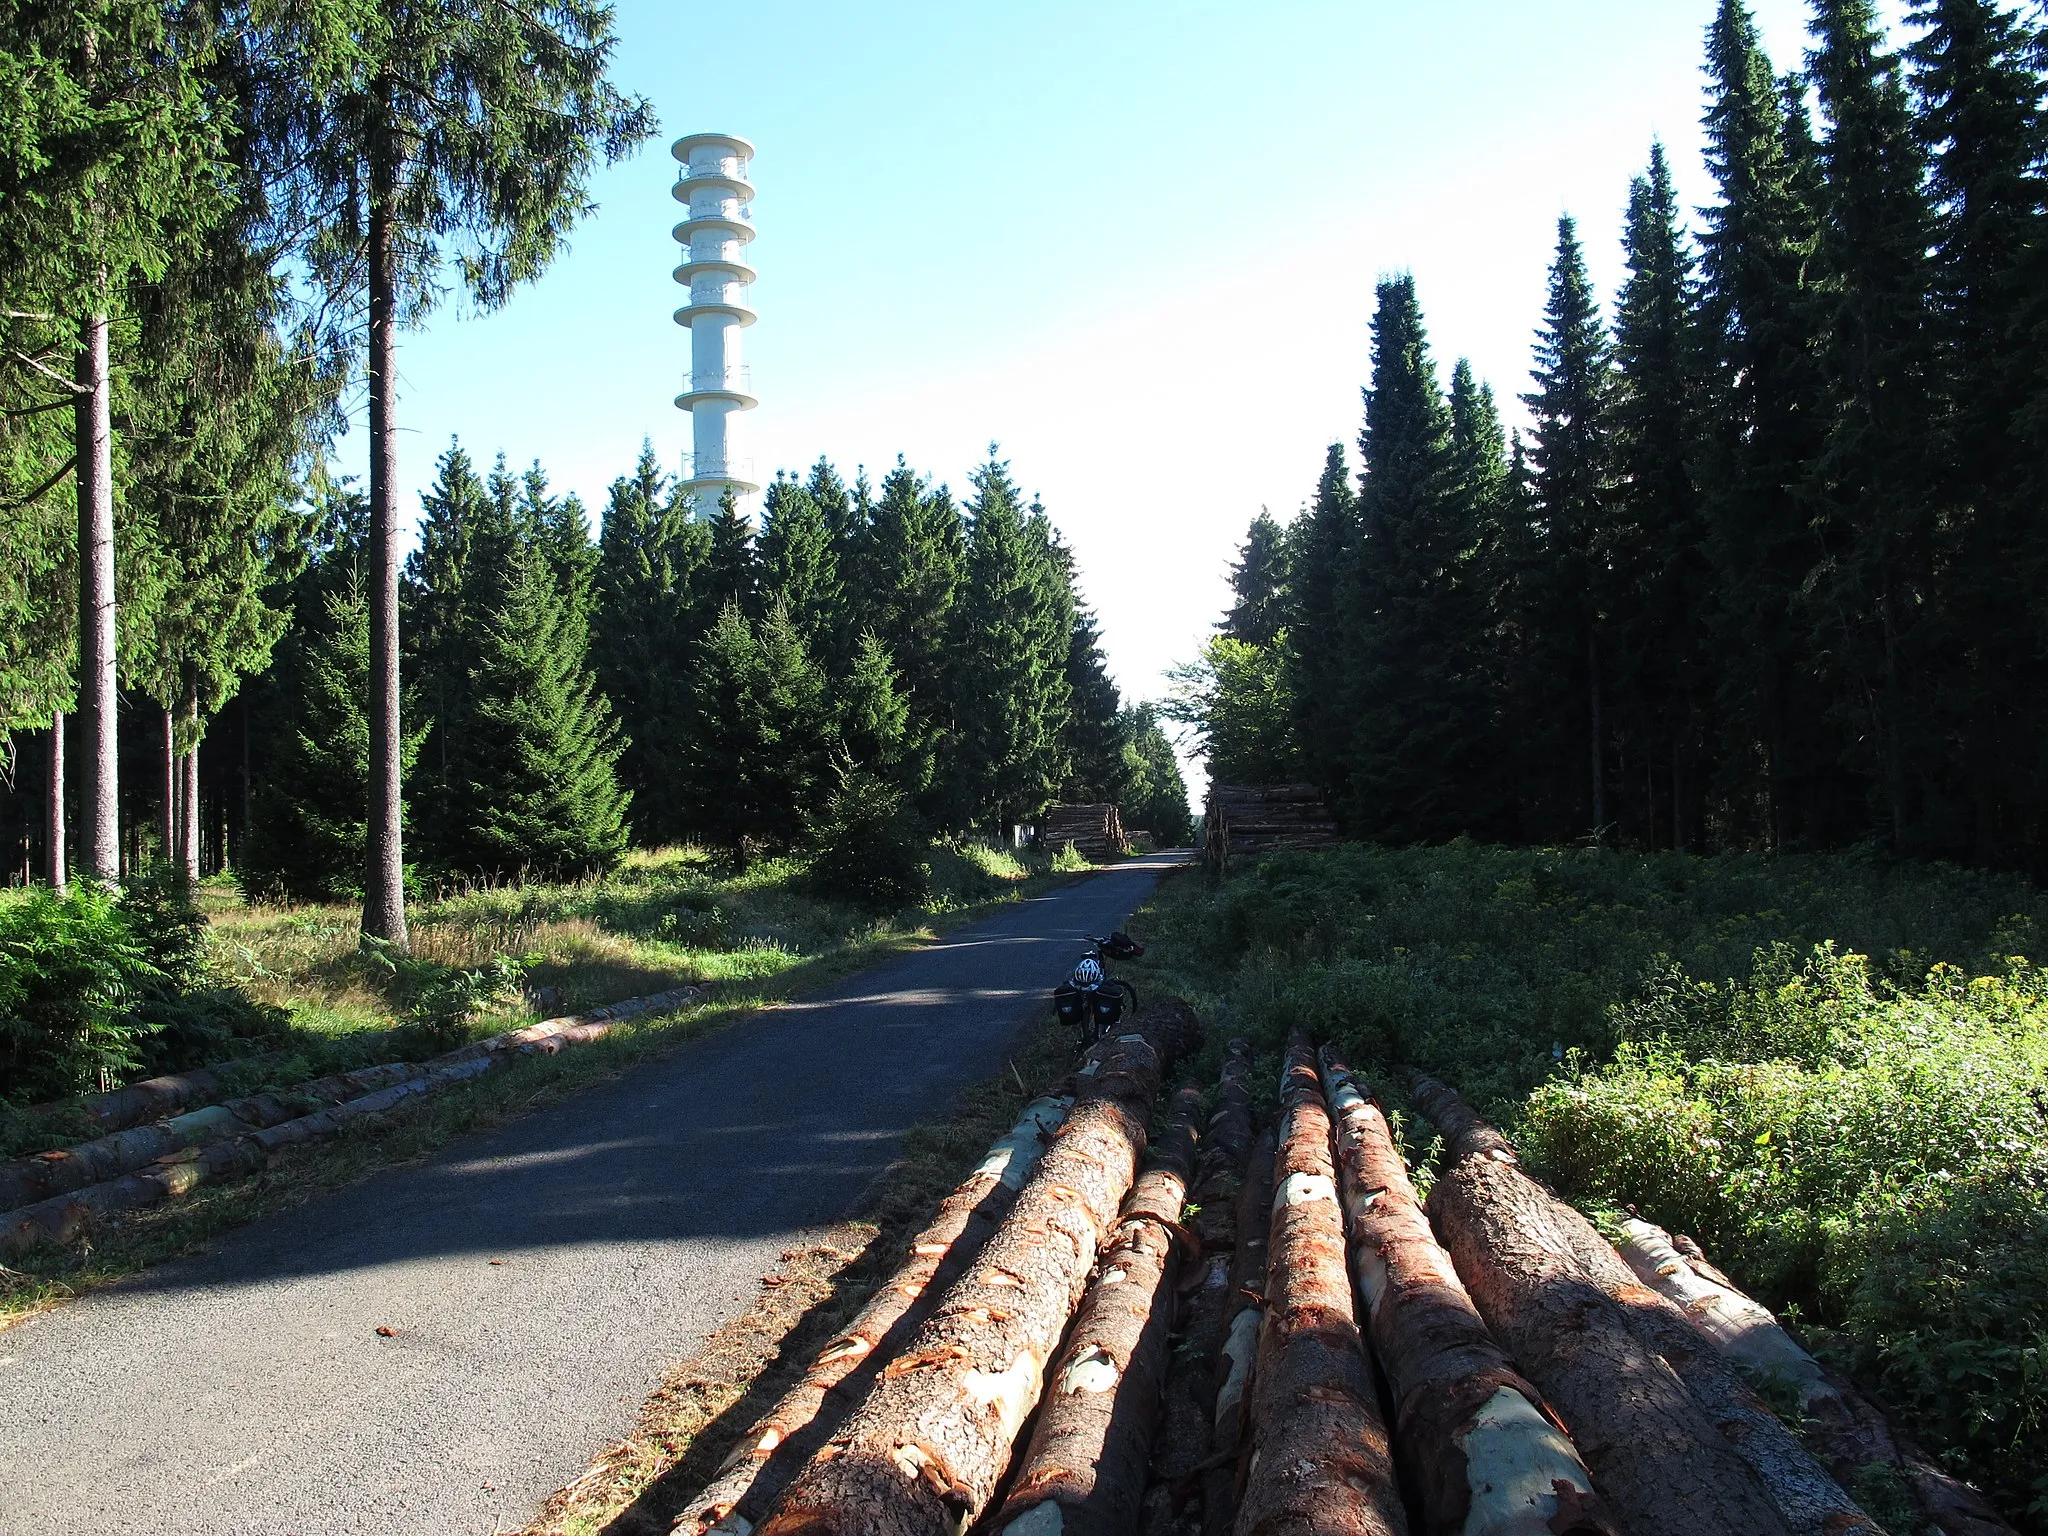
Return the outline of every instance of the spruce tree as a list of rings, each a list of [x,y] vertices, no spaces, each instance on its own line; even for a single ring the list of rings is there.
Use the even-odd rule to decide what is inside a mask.
[[[1284,596],[1288,581],[1286,540],[1282,528],[1264,509],[1252,522],[1229,577],[1235,599],[1218,628],[1229,637],[1257,646],[1271,646],[1286,623]]]
[[[1364,835],[1402,842],[1442,838],[1473,830],[1481,815],[1474,784],[1490,771],[1485,670],[1479,663],[1484,611],[1476,581],[1479,530],[1472,524],[1476,511],[1456,494],[1450,410],[1438,383],[1413,279],[1405,274],[1381,282],[1373,325],[1373,373],[1366,403],[1358,526],[1343,586],[1345,666],[1340,703],[1349,713],[1346,818]]]
[[[760,851],[782,851],[794,846],[830,792],[829,763],[835,737],[824,677],[810,660],[784,608],[777,602],[757,624],[749,622],[736,601],[727,603],[699,646],[691,676],[692,725],[683,754],[684,774],[678,789],[691,809],[695,831],[743,865]]]
[[[557,880],[610,870],[625,852],[628,799],[614,772],[623,746],[608,703],[597,690],[574,612],[534,531],[516,524],[509,540],[493,516],[470,574],[462,635],[469,666],[448,726],[449,758],[421,838],[428,857],[451,872],[501,878],[526,875]]]
[[[688,721],[688,667],[697,634],[690,589],[709,547],[704,525],[690,518],[688,504],[675,495],[650,444],[644,444],[633,476],[621,476],[611,487],[600,536],[591,656],[601,690],[617,712],[627,744],[619,763],[620,780],[632,793],[631,811],[636,839],[651,845],[675,841],[686,835],[688,822],[676,793]]]
[[[1898,60],[1888,52],[1870,0],[1817,0],[1813,28],[1819,43],[1808,63],[1828,125],[1819,153],[1823,174],[1814,296],[1827,433],[1804,490],[1825,554],[1806,591],[1810,621],[1823,637],[1815,656],[1830,672],[1850,763],[1878,785],[1896,848],[1926,850],[1920,792],[1945,744],[1938,728],[1929,736],[1947,644],[1933,586],[1937,567],[1936,464],[1929,459],[1935,408],[1930,308],[1932,216],[1922,192],[1924,165]]]
[[[761,564],[750,522],[738,509],[736,496],[729,486],[721,497],[718,512],[709,525],[709,545],[696,598],[701,612],[707,615],[719,614],[727,604],[737,604],[750,619],[758,616],[761,609]]]
[[[1344,644],[1342,585],[1357,536],[1357,502],[1342,444],[1331,444],[1312,502],[1288,528],[1287,568],[1290,574],[1284,612],[1290,641],[1285,660],[1296,742],[1306,774],[1335,799],[1339,797],[1348,776],[1349,762],[1344,698],[1348,673]]]
[[[822,510],[803,485],[778,476],[764,499],[763,522],[759,543],[761,580],[768,592],[780,598],[810,653],[831,671],[844,671],[858,639],[847,631],[838,547]]]
[[[1614,483],[1611,656],[1620,719],[1654,778],[1665,760],[1668,804],[1644,806],[1642,837],[1654,847],[1661,836],[1675,847],[1687,847],[1698,819],[1692,807],[1707,772],[1699,752],[1712,685],[1710,657],[1702,644],[1711,576],[1701,550],[1702,530],[1692,471],[1702,427],[1694,264],[1681,232],[1676,194],[1663,146],[1653,142],[1648,169],[1632,183],[1623,245],[1627,274],[1616,305],[1612,415]]]
[[[1109,675],[1096,617],[1090,610],[1078,609],[1073,623],[1066,670],[1070,701],[1063,749],[1069,765],[1059,795],[1070,803],[1121,803],[1127,784],[1120,692]]]
[[[427,718],[426,740],[413,771],[416,776],[408,791],[414,799],[432,799],[447,778],[459,708],[472,660],[467,588],[474,544],[493,509],[490,494],[460,443],[453,440],[440,459],[436,484],[423,494],[419,544],[407,561],[404,586],[409,681]]]
[[[1952,778],[1961,826],[1949,838],[1954,851],[1982,862],[2016,863],[2039,871],[2048,860],[2041,813],[2048,796],[2042,772],[2044,737],[2034,712],[2013,706],[2048,690],[2048,668],[2034,596],[2048,570],[2048,549],[2035,514],[2048,483],[2041,448],[2048,436],[2048,374],[2040,370],[2048,313],[2048,241],[2043,241],[2048,123],[2041,106],[2040,39],[2035,25],[1999,0],[1914,0],[1913,20],[1925,30],[1909,51],[1934,208],[1934,353],[1946,431],[1936,445],[1951,532],[1941,601],[1956,627],[1943,677],[1938,718],[1956,747]]]
[[[923,789],[931,771],[928,758],[920,762],[911,730],[910,709],[889,653],[872,631],[864,631],[859,639],[852,664],[837,692],[839,740],[851,762],[909,791]]]
[[[1026,515],[1006,464],[995,458],[992,444],[990,460],[976,469],[964,582],[954,612],[951,702],[957,737],[950,766],[955,816],[996,833],[1036,813],[1048,800],[1062,772],[1061,734],[1070,700],[1066,673],[1071,631],[1071,600],[1036,515]]]
[[[1819,234],[1810,195],[1816,172],[1805,122],[1788,104],[1742,0],[1722,0],[1708,38],[1707,164],[1720,196],[1704,213],[1701,256],[1709,393],[1699,472],[1705,540],[1714,565],[1713,649],[1717,658],[1720,794],[1745,834],[1780,847],[1832,825],[1831,806],[1862,797],[1840,780],[1838,734],[1828,725],[1827,696],[1803,672],[1810,653],[1794,604],[1820,553],[1797,491],[1819,451],[1823,414],[1808,283]]]
[[[883,480],[870,532],[856,607],[893,658],[911,698],[914,733],[933,743],[950,727],[948,636],[952,633],[954,608],[965,567],[965,536],[959,512],[945,487],[931,487],[900,461]]]
[[[1604,837],[1609,818],[1606,767],[1608,745],[1603,717],[1603,648],[1610,593],[1613,379],[1608,340],[1572,219],[1561,216],[1544,322],[1535,346],[1534,389],[1523,397],[1533,417],[1533,491],[1547,535],[1544,552],[1547,579],[1534,605],[1555,675],[1575,678],[1581,741],[1585,744],[1581,827]]]

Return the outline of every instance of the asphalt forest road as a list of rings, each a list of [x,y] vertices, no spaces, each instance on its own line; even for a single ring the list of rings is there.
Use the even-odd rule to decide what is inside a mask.
[[[8,1536],[330,1536],[334,1533],[487,1533],[522,1526],[543,1499],[630,1425],[664,1369],[746,1304],[793,1234],[842,1215],[894,1155],[904,1132],[970,1082],[992,1074],[1078,951],[1077,936],[1120,924],[1175,856],[1129,862],[1011,907],[811,997],[690,1042],[668,1057],[409,1166],[229,1235],[209,1250],[0,1333],[0,1529]]]

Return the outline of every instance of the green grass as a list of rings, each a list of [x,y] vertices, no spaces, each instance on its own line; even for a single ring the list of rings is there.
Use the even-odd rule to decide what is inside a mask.
[[[1214,1041],[1238,1031],[1273,1056],[1293,1024],[1335,1042],[1399,1109],[1407,1065],[1446,1076],[1503,1125],[1537,1169],[1596,1217],[1623,1205],[1699,1238],[1736,1279],[1804,1325],[1807,1340],[1891,1407],[1915,1437],[1989,1492],[2029,1532],[2048,1531],[2048,986],[2038,970],[2048,899],[2017,879],[1850,854],[1772,859],[1494,849],[1460,844],[1431,850],[1346,849],[1280,856],[1219,885],[1196,873],[1175,877],[1134,925],[1153,948],[1143,966],[1203,1007]]]
[[[377,1060],[409,1059],[537,1019],[690,984],[713,984],[711,1000],[665,1017],[630,1021],[600,1040],[554,1056],[523,1061],[407,1111],[290,1152],[256,1178],[198,1192],[168,1207],[120,1221],[85,1242],[28,1254],[0,1273],[0,1325],[173,1256],[192,1252],[218,1233],[572,1092],[771,1002],[819,987],[1057,879],[1044,866],[998,850],[942,845],[933,851],[934,896],[918,908],[883,917],[811,898],[795,889],[796,866],[778,861],[727,876],[694,849],[637,854],[605,880],[478,891],[411,910],[414,952],[430,971],[475,973],[503,955],[522,960],[526,989],[393,1042],[382,1033],[412,1023],[405,986],[357,944],[356,909],[342,906],[248,904],[230,890],[208,889],[210,971],[289,1011],[294,1025],[282,1059],[233,1074],[233,1089],[246,1093]],[[38,1150],[79,1129],[61,1112],[5,1127],[6,1152]]]

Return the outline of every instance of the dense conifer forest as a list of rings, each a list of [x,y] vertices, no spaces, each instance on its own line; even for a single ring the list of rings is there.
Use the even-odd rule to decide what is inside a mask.
[[[187,881],[230,869],[251,894],[363,899],[368,933],[404,947],[403,891],[609,871],[629,846],[695,841],[737,861],[842,841],[1003,833],[1058,798],[1123,801],[1128,822],[1178,842],[1190,831],[1183,784],[1155,712],[1123,706],[1056,530],[992,451],[963,500],[900,463],[876,485],[823,463],[770,487],[759,520],[679,494],[649,448],[595,514],[532,466],[482,465],[450,443],[409,548],[395,486],[397,337],[455,287],[485,311],[540,274],[587,205],[588,174],[652,136],[651,109],[610,85],[611,12],[579,1],[536,12],[448,2],[397,10],[350,0],[278,10],[113,2],[13,6],[0,28],[0,673],[0,869],[9,884],[168,868]],[[328,453],[350,412],[368,406],[368,484],[337,478]]]
[[[1522,432],[1504,432],[1496,396],[1460,361],[1444,383],[1411,276],[1379,283],[1364,424],[1354,449],[1334,444],[1312,498],[1289,526],[1255,522],[1233,575],[1238,601],[1200,659],[1182,672],[1177,713],[1200,729],[1222,780],[1302,775],[1325,786],[1351,831],[1376,840],[1598,841],[1647,849],[1815,849],[1869,842],[1899,853],[2041,872],[2048,863],[2048,719],[2037,706],[2048,645],[2048,529],[2040,514],[2048,484],[2048,181],[2044,181],[2044,38],[2035,12],[1992,0],[1913,0],[1901,39],[1887,36],[1869,0],[1815,0],[1805,57],[1773,61],[1740,0],[1723,0],[1706,41],[1706,162],[1717,196],[1697,214],[1681,207],[1661,145],[1627,192],[1621,291],[1604,300],[1589,281],[1582,228],[1561,218]]]

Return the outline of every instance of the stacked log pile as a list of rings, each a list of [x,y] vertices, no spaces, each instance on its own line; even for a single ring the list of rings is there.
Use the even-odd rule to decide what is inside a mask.
[[[1227,871],[1234,860],[1253,859],[1277,850],[1325,847],[1339,841],[1338,826],[1318,790],[1307,784],[1269,786],[1212,786],[1205,810],[1205,858],[1219,872]]]
[[[1047,812],[1040,826],[1040,841],[1047,850],[1057,852],[1070,844],[1080,853],[1098,862],[1127,853],[1130,847],[1115,804],[1056,805]]]
[[[1344,1064],[1297,1033],[1284,1056],[1276,1125],[1255,1138],[1249,1049],[1231,1041],[1206,1131],[1197,1137],[1200,1095],[1182,1087],[1155,1142],[1146,1123],[1172,1056],[1191,1045],[1186,1007],[1173,1002],[1093,1050],[1077,1073],[1074,1111],[981,1247],[934,1239],[951,1260],[920,1272],[914,1302],[883,1301],[887,1327],[856,1327],[858,1372],[798,1388],[799,1414],[780,1404],[678,1527],[687,1536],[943,1536],[1298,1536],[1316,1533],[1452,1536],[1641,1536],[1670,1531],[1760,1536],[1851,1536],[1880,1529],[1843,1491],[1877,1463],[1918,1496],[1927,1524],[1949,1536],[2012,1536],[1988,1506],[1899,1441],[1874,1408],[1808,1358],[1765,1311],[1662,1229],[1635,1222],[1621,1251],[1520,1168],[1509,1143],[1448,1086],[1418,1077],[1412,1099],[1442,1132],[1448,1153],[1424,1208],[1387,1115]],[[1763,1406],[1743,1371],[1774,1376],[1799,1388],[1810,1449]],[[783,1465],[821,1401],[838,1427],[816,1430]],[[767,1498],[761,1470],[795,1471],[780,1498]]]

